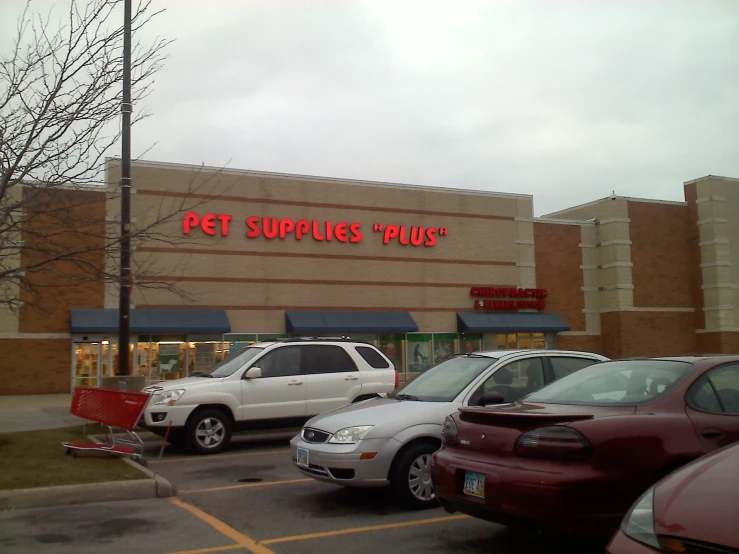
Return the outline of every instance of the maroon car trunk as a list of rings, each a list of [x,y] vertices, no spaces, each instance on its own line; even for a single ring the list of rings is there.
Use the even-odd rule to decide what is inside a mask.
[[[494,408],[463,408],[457,416],[458,444],[444,447],[435,455],[434,485],[447,508],[504,524],[512,524],[528,521],[553,523],[557,526],[567,524],[557,516],[575,509],[580,513],[592,512],[588,524],[572,531],[586,537],[591,530],[596,537],[611,531],[620,519],[621,513],[602,513],[602,498],[605,494],[624,510],[631,504],[633,493],[620,491],[591,466],[591,460],[560,460],[517,455],[516,446],[523,434],[534,429],[555,426],[568,433],[580,422],[615,416],[632,415],[635,407],[599,407],[525,403],[520,405],[502,406]],[[486,499],[476,498],[463,492],[468,471],[486,475]],[[588,442],[587,446],[580,448],[589,458]],[[579,446],[565,441],[564,446]],[[616,498],[623,495],[623,502]]]

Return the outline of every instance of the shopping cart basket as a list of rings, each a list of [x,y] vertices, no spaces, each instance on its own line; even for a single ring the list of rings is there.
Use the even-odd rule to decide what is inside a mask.
[[[77,387],[74,391],[70,412],[79,417],[103,424],[107,427],[105,443],[95,443],[63,442],[67,455],[74,455],[75,451],[84,450],[95,450],[107,452],[119,456],[128,457],[145,464],[143,457],[143,441],[134,430],[150,397],[150,393],[125,391],[92,387]],[[113,427],[122,429],[127,433],[127,439],[116,438],[113,432]]]

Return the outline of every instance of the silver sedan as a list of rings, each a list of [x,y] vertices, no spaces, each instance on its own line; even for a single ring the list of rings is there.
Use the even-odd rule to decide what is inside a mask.
[[[294,463],[303,474],[325,482],[347,486],[390,486],[399,502],[409,508],[433,507],[436,503],[429,471],[431,456],[441,445],[441,428],[446,417],[464,406],[480,406],[513,402],[572,372],[609,359],[597,354],[552,350],[508,350],[471,353],[454,357],[431,368],[384,398],[371,399],[324,413],[311,419],[291,442],[291,454]]]

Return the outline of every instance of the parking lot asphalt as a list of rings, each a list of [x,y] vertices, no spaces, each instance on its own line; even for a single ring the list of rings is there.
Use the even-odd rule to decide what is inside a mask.
[[[171,446],[158,458],[161,439],[146,442],[150,469],[170,480],[178,489],[178,498],[106,503],[4,512],[0,513],[0,551],[9,554],[44,551],[62,554],[72,553],[201,554],[220,552],[246,552],[254,554],[308,554],[350,550],[356,554],[384,552],[423,553],[518,554],[541,553],[595,554],[603,552],[602,547],[549,538],[531,539],[501,526],[457,514],[449,515],[440,508],[420,511],[406,511],[396,506],[386,489],[347,489],[306,479],[293,466],[288,449],[289,435],[259,440],[241,438],[226,452],[213,456],[192,456]]]

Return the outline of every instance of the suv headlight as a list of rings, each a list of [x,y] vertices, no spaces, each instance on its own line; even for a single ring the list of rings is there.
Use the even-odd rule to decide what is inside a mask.
[[[623,520],[621,527],[623,533],[629,537],[637,541],[657,549],[661,549],[658,537],[655,532],[653,507],[654,501],[654,487],[650,487],[633,505],[627,513]]]
[[[161,397],[155,403],[155,405],[166,405],[170,406],[174,405],[179,398],[184,394],[185,390],[181,389],[176,390],[168,390],[161,393]]]
[[[354,444],[363,438],[363,436],[374,426],[357,426],[353,427],[345,428],[338,431],[330,438],[329,443],[348,444]]]

